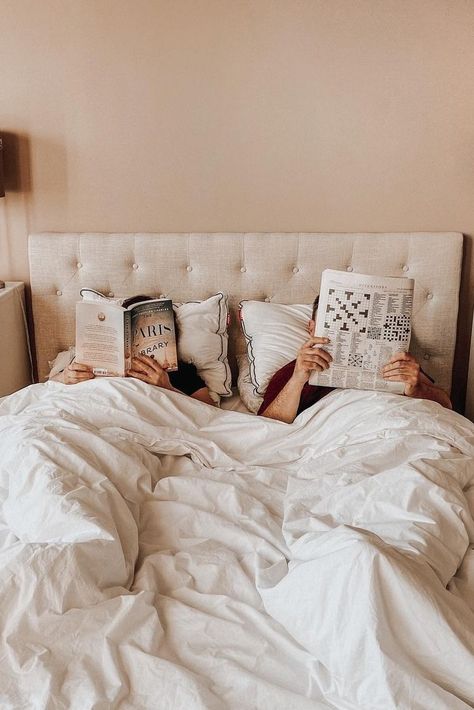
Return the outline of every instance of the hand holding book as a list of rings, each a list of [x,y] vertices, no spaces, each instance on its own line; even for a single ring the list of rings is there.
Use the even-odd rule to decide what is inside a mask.
[[[81,363],[77,363],[74,359],[70,364],[65,367],[65,369],[54,378],[52,378],[67,384],[75,384],[86,381],[95,377],[95,376],[90,367]]]
[[[87,365],[95,376],[125,376],[130,369],[132,358],[141,355],[147,355],[161,363],[164,370],[173,371],[178,370],[175,324],[171,299],[155,299],[145,296],[137,296],[122,302],[108,298],[97,292],[85,288],[81,292],[84,300],[76,304],[76,356],[77,362]]]
[[[128,372],[127,375],[148,383],[149,384],[167,389],[173,390],[167,371],[154,359],[145,355],[139,355],[131,360],[131,368]]]

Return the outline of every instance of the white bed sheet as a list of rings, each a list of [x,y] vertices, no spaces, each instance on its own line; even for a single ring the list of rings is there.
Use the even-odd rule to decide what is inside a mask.
[[[474,540],[474,426],[462,417],[435,404],[382,393],[335,391],[287,425],[232,411],[220,411],[179,394],[153,389],[141,382],[117,379],[66,387],[58,383],[33,385],[0,403],[0,595],[1,621],[0,707],[5,708],[237,708],[424,708],[469,708],[474,702],[474,614],[472,608],[472,544]]]
[[[243,402],[238,392],[237,388],[233,388],[232,392],[233,392],[232,396],[223,398],[221,398],[220,403],[221,409],[228,411],[233,411],[248,414],[255,415],[249,411]]]

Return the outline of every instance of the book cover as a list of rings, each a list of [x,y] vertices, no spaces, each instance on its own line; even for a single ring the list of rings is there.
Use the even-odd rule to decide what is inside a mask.
[[[95,301],[83,301],[76,304],[76,353],[75,358],[77,362],[90,366],[95,376],[125,376],[124,340],[124,311],[121,306],[110,303]]]
[[[130,308],[131,318],[131,357],[135,357],[140,354],[149,356],[157,361],[167,371],[177,371],[178,365],[175,325],[172,303],[171,299],[158,299],[135,304]]]
[[[134,301],[126,308],[121,305],[121,301],[109,299],[98,293],[88,289],[84,299],[76,304],[76,361],[90,366],[95,376],[124,376],[131,367],[131,360],[138,355],[147,355],[153,358],[167,371],[177,371],[178,365],[175,323],[171,299],[148,299],[144,300],[128,299]]]

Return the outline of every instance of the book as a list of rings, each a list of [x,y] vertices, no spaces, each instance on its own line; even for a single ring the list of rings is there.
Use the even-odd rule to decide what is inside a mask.
[[[403,393],[404,382],[390,382],[383,379],[381,369],[396,352],[408,352],[410,342],[414,287],[414,279],[399,277],[384,277],[327,269],[322,272],[319,302],[314,335],[329,338],[331,342],[321,347],[332,355],[333,361],[326,371],[312,373],[308,384],[339,388],[371,389]]]
[[[155,359],[165,369],[169,372],[178,370],[178,366],[175,323],[171,299],[147,299],[147,297],[129,299],[125,301],[110,299],[99,293],[90,289],[84,289],[80,292],[84,299],[76,304],[76,361],[91,367],[95,376],[125,376],[131,367],[131,360],[138,355],[147,355]]]

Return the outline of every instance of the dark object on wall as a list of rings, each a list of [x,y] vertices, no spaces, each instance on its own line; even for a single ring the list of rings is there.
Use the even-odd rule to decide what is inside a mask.
[[[0,140],[0,197],[5,197],[4,182],[3,161],[3,142],[1,137]]]
[[[31,193],[31,169],[30,162],[31,158],[30,143],[30,139],[28,135],[9,132],[9,131],[0,130],[0,137],[3,142],[3,181],[0,185],[5,193]],[[51,155],[51,145],[47,144],[44,148],[47,154]],[[43,150],[42,145],[43,141],[39,141],[40,149]]]
[[[1,138],[0,139],[0,197],[5,197],[5,184],[3,178],[3,142]]]

